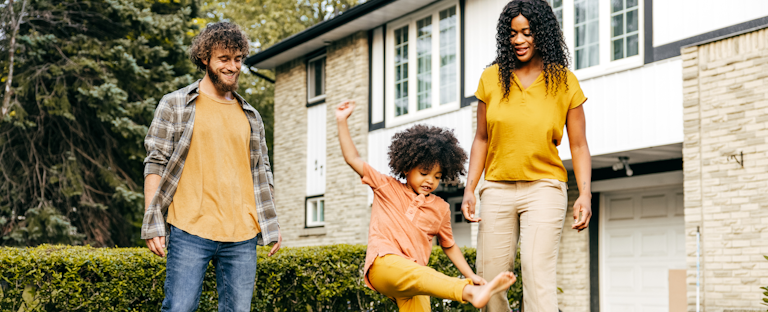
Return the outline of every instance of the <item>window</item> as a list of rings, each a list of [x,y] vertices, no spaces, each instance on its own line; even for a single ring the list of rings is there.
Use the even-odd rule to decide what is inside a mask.
[[[395,94],[396,116],[408,114],[408,26],[406,26],[396,30],[395,31],[395,38],[396,42],[395,51]]]
[[[599,25],[598,0],[574,0],[575,22],[575,49],[576,53],[575,68],[580,69],[594,66],[599,64]]]
[[[313,103],[325,99],[325,65],[326,57],[324,55],[311,59],[308,63],[308,102]]]
[[[639,0],[546,0],[553,6],[553,11],[562,10],[564,17],[561,21],[564,36],[573,57],[571,64],[579,79],[588,79],[639,67],[644,65],[643,53],[644,37],[644,2]]]
[[[461,209],[462,202],[460,201],[453,204],[452,215],[453,213],[453,223],[464,223],[465,219],[463,213]]]
[[[457,29],[456,8],[455,6],[439,12],[440,24],[440,80],[442,83],[440,89],[440,105],[455,102],[458,97],[457,88],[457,67],[456,62],[457,40]]]
[[[547,0],[547,1],[551,6],[556,17],[561,29],[562,29],[563,25],[563,0]]]
[[[418,82],[417,97],[418,110],[426,109],[431,107],[431,67],[432,63],[431,59],[432,51],[432,16],[429,16],[421,20],[417,21],[417,78]]]
[[[460,14],[457,1],[443,1],[387,24],[385,38],[385,107],[387,127],[402,124],[460,108],[459,89],[459,64]]]
[[[638,0],[611,0],[611,32],[612,60],[616,60],[632,56],[638,55],[639,51],[639,15]]]
[[[315,227],[324,226],[324,197],[315,197],[313,198],[308,198],[306,201],[306,227]]]

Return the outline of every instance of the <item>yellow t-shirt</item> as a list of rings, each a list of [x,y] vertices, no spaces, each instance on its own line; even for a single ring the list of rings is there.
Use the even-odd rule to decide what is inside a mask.
[[[251,129],[247,117],[236,99],[222,102],[200,92],[195,103],[196,107],[192,138],[180,180],[172,202],[169,207],[167,222],[186,232],[207,239],[222,242],[238,242],[254,238],[260,231],[250,164],[250,143]]]
[[[556,94],[547,94],[543,73],[527,88],[522,91],[518,77],[512,76],[518,84],[511,84],[508,98],[502,99],[503,91],[498,74],[498,64],[485,69],[481,77],[475,96],[486,104],[486,113],[488,140],[488,149],[485,167],[485,179],[493,181],[533,181],[546,178],[567,182],[567,173],[558,154],[557,146],[561,143],[568,111],[579,106],[586,101],[577,79],[569,70],[567,74],[568,91],[562,83],[558,87]]]

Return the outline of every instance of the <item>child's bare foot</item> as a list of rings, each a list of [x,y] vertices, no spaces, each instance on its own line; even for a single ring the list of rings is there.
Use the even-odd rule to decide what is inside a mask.
[[[475,308],[482,308],[486,306],[491,296],[499,292],[506,291],[516,280],[515,275],[511,272],[502,272],[491,281],[484,285],[477,286],[473,285],[469,285],[464,288],[463,295],[463,299],[471,303]]]

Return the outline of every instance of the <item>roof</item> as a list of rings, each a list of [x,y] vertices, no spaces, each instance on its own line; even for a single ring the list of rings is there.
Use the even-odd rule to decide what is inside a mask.
[[[359,31],[367,31],[418,9],[436,1],[434,0],[370,0],[354,7],[331,19],[319,23],[247,58],[244,63],[249,67],[253,66],[259,69],[273,69],[279,65],[313,52],[329,44]]]

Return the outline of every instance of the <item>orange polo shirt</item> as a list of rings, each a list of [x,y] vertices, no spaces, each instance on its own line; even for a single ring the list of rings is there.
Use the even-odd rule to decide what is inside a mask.
[[[433,194],[426,196],[417,194],[410,187],[394,178],[380,173],[374,169],[368,164],[364,162],[364,171],[362,182],[370,186],[374,193],[366,257],[364,269],[364,279],[367,286],[373,290],[367,275],[369,269],[377,257],[389,254],[398,255],[424,266],[428,264],[432,248],[432,238],[438,235],[442,247],[448,248],[455,244],[452,233],[451,224],[451,212],[447,202]]]

